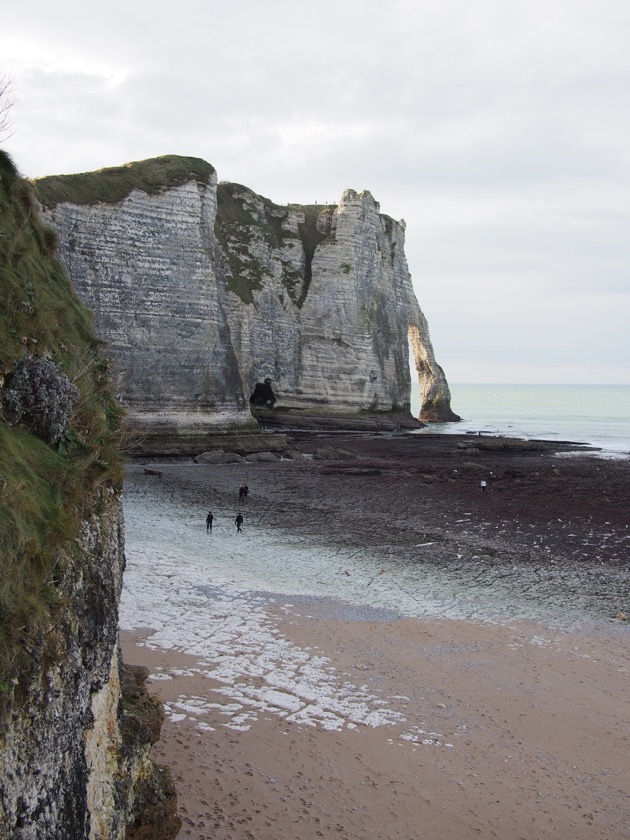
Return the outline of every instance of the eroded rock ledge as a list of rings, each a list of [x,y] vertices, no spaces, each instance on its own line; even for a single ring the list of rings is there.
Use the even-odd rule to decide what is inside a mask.
[[[79,295],[95,315],[95,328],[115,366],[117,391],[135,435],[130,446],[136,453],[177,454],[203,451],[208,434],[257,427],[248,404],[257,384],[270,380],[277,399],[266,425],[350,429],[355,428],[390,429],[419,424],[410,414],[409,339],[413,350],[422,398],[421,420],[454,420],[447,381],[434,355],[427,325],[414,293],[404,251],[405,224],[384,215],[369,192],[345,191],[338,205],[278,205],[238,184],[218,183],[214,168],[201,159],[170,156],[92,173],[42,179],[34,185],[46,218],[60,236],[60,257]]]

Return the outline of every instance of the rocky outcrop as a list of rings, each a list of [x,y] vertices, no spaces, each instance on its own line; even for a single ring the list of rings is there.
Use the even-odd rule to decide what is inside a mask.
[[[164,714],[163,706],[156,698],[149,695],[144,685],[149,673],[148,669],[142,666],[123,665],[121,687],[123,704],[122,733],[129,791],[130,795],[126,798],[129,803],[125,840],[170,840],[178,835],[182,823],[176,812],[177,803],[175,787],[168,767],[156,765],[149,756],[150,747],[159,740]]]
[[[436,361],[429,335],[428,325],[425,317],[416,303],[416,315],[409,329],[409,337],[419,382],[421,386],[422,401],[419,419],[425,422],[457,422],[461,420],[460,416],[454,413],[451,407],[451,401],[450,390],[443,370]]]
[[[404,224],[379,213],[379,205],[368,192],[345,191],[338,206],[279,206],[239,185],[218,183],[214,168],[199,159],[168,157],[95,173],[38,180],[35,187],[46,217],[60,237],[60,256],[79,295],[94,314],[96,330],[114,364],[118,394],[138,435],[135,448],[147,452],[199,451],[208,433],[253,427],[252,412],[262,423],[294,427],[389,428],[418,425],[410,415],[409,336],[412,343],[423,399],[422,416],[432,420],[457,419],[450,409],[450,393],[442,370],[436,363],[427,328],[413,291],[404,251]],[[257,384],[269,379],[278,402],[272,408],[249,403]]]
[[[108,365],[91,330],[89,317],[54,258],[56,239],[37,214],[30,184],[22,180],[8,155],[0,150],[0,825],[0,838],[19,840],[126,840],[139,837],[174,838],[180,828],[170,776],[153,765],[149,751],[160,727],[160,709],[142,693],[142,680],[136,671],[135,690],[128,691],[129,671],[121,665],[118,640],[118,610],[124,564],[119,421],[120,411],[109,391]],[[157,818],[161,833],[152,830]]]
[[[65,610],[28,642],[27,655],[0,693],[0,838],[63,838],[67,840],[125,840],[159,816],[164,833],[136,834],[145,837],[175,838],[182,824],[176,814],[176,797],[168,771],[157,768],[150,757],[151,744],[159,737],[162,710],[145,694],[144,723],[137,712],[139,689],[135,694],[121,690],[121,680],[129,682],[128,670],[121,665],[118,644],[118,601],[122,584],[124,531],[119,493],[103,487],[93,497],[95,513],[83,521],[75,543],[56,559],[58,596]]]

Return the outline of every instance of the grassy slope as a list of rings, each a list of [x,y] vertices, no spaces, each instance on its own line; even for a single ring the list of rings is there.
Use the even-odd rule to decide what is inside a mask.
[[[63,552],[68,550],[90,499],[90,491],[102,481],[119,481],[118,430],[120,412],[108,393],[108,369],[92,331],[89,314],[75,296],[69,282],[54,257],[55,235],[43,225],[35,210],[31,186],[18,175],[9,157],[0,150],[0,683],[30,637],[58,606],[55,585]],[[2,398],[16,364],[28,355],[50,357],[80,391],[69,430],[59,445],[51,446],[24,427],[8,424]]]
[[[106,168],[95,172],[45,177],[35,182],[36,196],[43,206],[52,209],[58,204],[66,202],[81,205],[99,203],[116,203],[122,201],[135,189],[151,194],[157,194],[166,189],[178,186],[191,180],[207,183],[215,170],[212,165],[199,158],[169,155],[143,161],[129,163],[122,166]]]

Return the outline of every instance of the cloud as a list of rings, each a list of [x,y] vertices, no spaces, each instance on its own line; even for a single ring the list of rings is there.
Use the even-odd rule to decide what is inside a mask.
[[[53,8],[38,1],[4,10],[0,42],[4,70],[14,74],[20,104],[15,109],[15,130],[7,146],[24,173],[31,176],[88,170],[172,152],[203,157],[215,166],[221,179],[240,182],[278,202],[337,202],[344,188],[369,189],[387,214],[407,220],[407,255],[420,302],[429,320],[438,358],[448,366],[466,358],[496,373],[495,347],[483,336],[501,334],[504,357],[518,369],[565,370],[572,354],[578,376],[601,368],[586,365],[583,336],[590,305],[589,342],[612,375],[630,383],[630,374],[615,364],[627,344],[616,326],[628,317],[628,258],[630,113],[626,105],[630,78],[630,6],[617,0],[553,0],[506,3],[501,0],[392,0],[387,4],[341,0],[333,8],[278,0],[223,3],[182,0],[177,4],[111,1],[96,20],[84,4],[62,0]],[[527,329],[536,331],[537,342],[526,341]]]

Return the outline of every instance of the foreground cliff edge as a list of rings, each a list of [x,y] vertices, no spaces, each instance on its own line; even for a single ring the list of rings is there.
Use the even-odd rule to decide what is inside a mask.
[[[366,429],[380,430],[419,427],[410,412],[409,344],[413,352],[422,401],[420,420],[440,422],[460,419],[451,410],[448,383],[435,359],[426,321],[415,297],[404,251],[404,224],[379,213],[379,205],[368,192],[345,191],[338,206],[279,206],[238,184],[219,183],[213,166],[197,158],[167,156],[90,173],[42,178],[33,184],[46,220],[59,233],[59,256],[84,304],[94,313],[95,329],[113,363],[116,393],[135,432],[135,452],[173,454],[202,451],[210,433],[256,429],[261,425],[287,428]],[[255,387],[269,379],[276,400],[273,406],[250,403]]]
[[[67,840],[132,840],[139,837],[172,838],[180,831],[174,789],[167,769],[156,767],[148,755],[159,734],[163,710],[143,689],[147,670],[123,666],[119,656],[118,609],[124,563],[124,533],[120,492],[123,475],[118,455],[120,410],[110,395],[108,364],[102,357],[88,317],[55,258],[56,236],[40,220],[30,185],[19,177],[10,157],[0,152],[0,838],[63,838]]]

